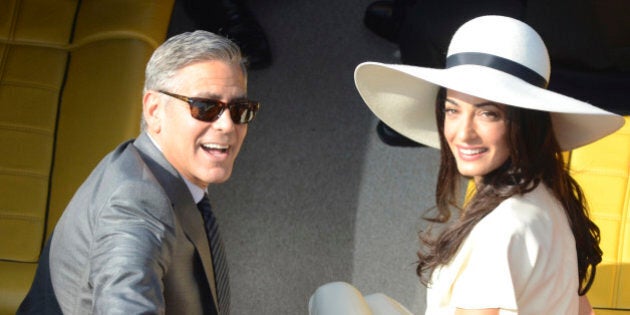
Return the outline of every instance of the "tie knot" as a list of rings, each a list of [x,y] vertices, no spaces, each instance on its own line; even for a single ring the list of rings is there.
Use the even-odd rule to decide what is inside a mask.
[[[211,206],[207,195],[205,193],[203,197],[197,204],[198,209],[203,212],[207,211],[211,211]]]

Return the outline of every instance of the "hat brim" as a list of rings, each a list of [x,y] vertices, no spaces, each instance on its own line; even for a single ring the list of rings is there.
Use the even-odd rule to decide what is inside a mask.
[[[395,65],[372,62],[365,62],[356,67],[354,76],[356,86],[365,103],[380,120],[401,134],[417,142],[436,148],[440,147],[435,115],[435,103],[439,87],[443,87],[502,104],[523,108],[550,112],[556,137],[563,150],[570,150],[592,142],[609,134],[622,127],[625,121],[622,117],[576,99],[535,86],[504,72],[483,66],[465,65],[444,69],[437,69],[404,65]]]

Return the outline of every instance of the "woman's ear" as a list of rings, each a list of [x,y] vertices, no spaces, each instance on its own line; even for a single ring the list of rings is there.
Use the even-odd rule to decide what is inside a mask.
[[[157,91],[147,91],[143,96],[143,117],[145,121],[146,125],[146,130],[152,134],[159,134],[161,130],[162,116],[163,109],[162,99]]]

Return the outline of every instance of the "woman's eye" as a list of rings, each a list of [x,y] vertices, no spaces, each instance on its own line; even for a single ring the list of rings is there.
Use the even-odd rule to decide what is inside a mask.
[[[445,115],[451,115],[457,113],[457,110],[454,108],[445,108],[444,111]]]
[[[500,114],[494,111],[483,111],[479,114],[483,117],[487,119],[496,120],[500,118],[501,117]]]

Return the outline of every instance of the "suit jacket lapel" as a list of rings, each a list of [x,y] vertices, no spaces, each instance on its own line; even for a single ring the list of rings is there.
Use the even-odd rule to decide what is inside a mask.
[[[213,265],[208,241],[205,229],[203,225],[203,219],[196,205],[188,188],[179,174],[165,158],[158,148],[157,148],[147,134],[143,133],[134,141],[134,146],[137,147],[145,162],[151,170],[165,191],[172,203],[176,216],[180,221],[184,232],[194,245],[199,254],[213,297],[215,305],[219,305],[218,304]]]

